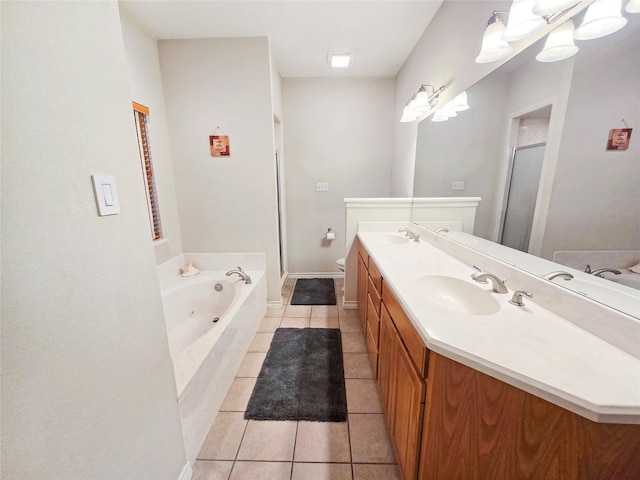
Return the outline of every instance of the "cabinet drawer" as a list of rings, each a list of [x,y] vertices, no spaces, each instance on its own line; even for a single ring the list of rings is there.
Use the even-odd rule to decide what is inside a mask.
[[[375,339],[370,327],[371,326],[369,322],[367,322],[367,327],[365,333],[366,340],[368,353],[370,360],[373,372],[374,378],[377,378],[378,372],[378,341],[376,337]],[[374,323],[376,331],[378,330],[378,323]]]
[[[370,277],[373,284],[379,295],[381,295],[382,291],[382,278],[381,274],[373,261],[369,257],[369,261],[368,268]]]
[[[375,310],[378,317],[380,316],[381,297],[373,282],[371,277],[369,275],[368,282],[368,293],[372,305]]]
[[[390,315],[415,366],[422,377],[426,379],[428,368],[428,351],[422,339],[396,299],[392,292],[385,286],[382,293],[382,299],[384,304],[388,310]]]
[[[380,317],[377,313],[375,308],[372,303],[372,299],[370,295],[368,300],[367,317],[367,328],[370,329],[374,343],[377,351],[379,340],[379,329]]]
[[[358,251],[359,255],[362,259],[364,262],[368,270],[369,261],[369,257],[368,253],[364,247],[359,241],[358,243]]]

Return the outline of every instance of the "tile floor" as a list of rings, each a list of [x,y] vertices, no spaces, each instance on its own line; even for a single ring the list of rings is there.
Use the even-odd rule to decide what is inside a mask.
[[[400,480],[395,458],[389,439],[366,349],[366,345],[356,310],[346,310],[338,306],[293,306],[288,304],[295,283],[295,279],[288,279],[283,289],[285,304],[284,308],[268,310],[195,463],[193,480]],[[348,413],[348,421],[343,423],[296,421],[263,421],[245,420],[243,415],[274,333],[277,327],[302,328],[341,328]],[[342,305],[342,279],[336,279],[336,290],[338,305]]]

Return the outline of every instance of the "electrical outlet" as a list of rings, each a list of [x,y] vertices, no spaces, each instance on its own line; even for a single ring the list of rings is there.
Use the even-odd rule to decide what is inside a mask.
[[[460,191],[464,190],[464,181],[453,181],[452,184],[451,190],[456,190]]]
[[[316,191],[319,192],[325,192],[329,190],[329,186],[327,182],[317,182],[316,185]]]

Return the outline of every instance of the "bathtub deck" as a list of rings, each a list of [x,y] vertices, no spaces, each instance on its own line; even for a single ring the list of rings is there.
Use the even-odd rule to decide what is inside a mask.
[[[390,443],[369,360],[357,310],[345,310],[338,306],[293,306],[289,303],[295,280],[291,279],[286,282],[283,292],[287,305],[280,309],[269,309],[266,314],[194,465],[193,480],[301,480],[305,479],[324,480],[400,480],[395,457]],[[280,327],[299,328],[340,328],[342,333],[345,377],[347,393],[348,421],[343,423],[252,421],[244,420],[243,415],[275,330]],[[342,299],[341,280],[336,280],[336,292],[339,306]]]

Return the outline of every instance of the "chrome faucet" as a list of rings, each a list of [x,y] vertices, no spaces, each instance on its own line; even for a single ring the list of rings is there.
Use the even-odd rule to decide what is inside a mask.
[[[399,230],[398,228],[398,233],[405,233],[407,237],[411,235],[411,232],[407,229],[409,228],[400,228]]]
[[[244,280],[245,284],[251,284],[252,282],[250,276],[245,273],[243,269],[239,266],[238,265],[237,270],[231,270],[227,272],[226,271],[226,276],[231,276],[232,274],[236,274],[238,275]]]
[[[561,271],[553,271],[543,276],[543,278],[548,280],[552,280],[559,277],[565,279],[563,280],[567,281],[574,278],[575,277],[571,274],[567,272]]]
[[[622,273],[618,270],[613,268],[599,268],[601,269],[594,270],[590,272],[591,274],[601,278],[605,278],[603,274],[607,272],[608,272],[612,273],[616,275],[620,275]]]
[[[509,292],[505,285],[506,280],[502,280],[494,274],[487,272],[476,272],[471,275],[472,279],[477,282],[485,284],[491,281],[492,286],[492,290],[497,293],[504,294]]]
[[[440,228],[435,231],[436,234],[441,233],[448,233],[449,231],[449,229],[447,228]]]
[[[415,233],[412,231],[406,228],[400,228],[397,233],[405,233],[407,237],[411,239],[415,242],[419,242],[420,238],[420,235]]]
[[[530,293],[522,290],[519,290],[515,292],[514,293],[512,297],[508,302],[512,304],[521,307],[525,305],[522,299],[523,296],[528,297],[526,298],[532,299],[534,295]]]

